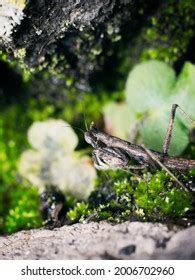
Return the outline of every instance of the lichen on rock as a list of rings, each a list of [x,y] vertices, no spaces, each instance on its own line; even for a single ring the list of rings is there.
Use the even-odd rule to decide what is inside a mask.
[[[3,40],[5,43],[11,41],[15,26],[20,24],[24,16],[23,10],[24,10],[26,4],[26,0],[1,0],[0,3],[0,45]]]

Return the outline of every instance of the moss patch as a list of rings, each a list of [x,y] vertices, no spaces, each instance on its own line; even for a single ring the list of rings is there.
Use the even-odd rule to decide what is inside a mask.
[[[143,178],[129,176],[121,172],[114,173],[110,172],[111,180],[106,180],[103,184],[100,179],[101,184],[97,188],[91,195],[87,203],[80,203],[75,206],[74,209],[68,212],[68,218],[75,221],[82,221],[85,219],[96,220],[107,220],[113,222],[121,222],[127,220],[156,221],[161,221],[176,220],[186,216],[188,211],[192,209],[192,198],[190,193],[185,192],[172,180],[168,174],[163,171],[159,171],[154,174],[148,173],[144,174]],[[190,176],[186,174],[186,177],[182,179],[187,182]]]

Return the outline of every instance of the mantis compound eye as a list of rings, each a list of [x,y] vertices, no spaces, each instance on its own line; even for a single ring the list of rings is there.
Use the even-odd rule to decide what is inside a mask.
[[[89,144],[94,148],[96,147],[97,139],[96,141],[95,137],[92,136],[90,132],[85,132],[84,135],[85,141]]]

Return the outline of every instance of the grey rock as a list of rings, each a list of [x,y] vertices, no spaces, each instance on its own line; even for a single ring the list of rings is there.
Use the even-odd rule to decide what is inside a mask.
[[[36,229],[27,231],[23,231],[7,236],[0,237],[0,259],[195,259],[195,226],[185,229],[174,226],[170,228],[166,225],[158,223],[154,224],[150,223],[132,222],[126,222],[121,224],[113,225],[105,222],[95,223],[77,224],[70,226],[65,226],[53,230],[41,229]]]

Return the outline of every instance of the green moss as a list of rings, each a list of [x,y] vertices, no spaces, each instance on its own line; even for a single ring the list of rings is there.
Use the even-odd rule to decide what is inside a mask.
[[[153,215],[159,216],[180,217],[184,216],[187,211],[192,207],[191,203],[192,203],[190,195],[178,187],[175,182],[171,180],[170,176],[164,171],[158,171],[157,173],[147,178],[145,175],[145,180],[141,180],[136,189],[134,194],[137,207],[142,209],[148,216]]]
[[[26,149],[29,145],[26,138],[26,133],[27,129],[36,117],[38,118],[39,116],[36,110],[27,109],[26,104],[13,104],[8,107],[1,107],[0,130],[0,168],[1,172],[0,177],[0,232],[12,232],[20,229],[40,226],[39,208],[38,197],[38,193],[34,188],[24,186],[18,181],[17,174],[17,162],[22,151]],[[51,113],[51,108],[46,106],[42,112],[42,117],[48,117]]]
[[[33,76],[34,71],[35,71],[34,69],[27,66],[24,62],[26,51],[23,47],[22,49],[15,49],[14,52],[14,57],[10,57],[9,52],[4,51],[0,50],[0,62],[3,61],[1,62],[7,63],[7,64],[13,72],[14,71],[19,75],[20,75],[25,86],[28,82],[30,82]]]
[[[14,57],[19,59],[22,60],[25,58],[26,54],[26,49],[24,48],[20,48],[22,49],[16,49],[14,52]]]
[[[178,187],[166,172],[162,171],[159,171],[154,174],[149,173],[145,173],[142,179],[136,176],[134,178],[119,172],[118,174],[111,172],[112,179],[106,183],[101,184],[94,193],[90,196],[88,208],[94,213],[96,213],[95,220],[100,220],[105,219],[114,222],[119,222],[131,219],[158,221],[163,221],[167,219],[177,219],[185,216],[187,211],[192,209],[192,199],[190,193],[187,193]],[[186,175],[186,181],[189,175]]]
[[[26,187],[22,185],[18,185],[17,188],[12,191],[9,198],[10,200],[10,206],[8,214],[5,219],[5,226],[4,230],[9,233],[10,233],[23,229],[28,229],[38,227],[42,225],[42,222],[39,211],[39,195],[37,189],[30,187],[31,186]]]
[[[7,54],[1,50],[0,51],[0,61],[2,61],[6,62],[7,60]]]
[[[187,51],[191,40],[194,36],[195,21],[194,18],[195,6],[193,0],[181,1],[174,0],[170,0],[165,2],[157,13],[150,20],[147,27],[143,29],[142,35],[139,38],[140,42],[144,47],[140,55],[141,61],[151,59],[160,59],[168,63],[173,64],[182,58]]]
[[[0,128],[0,167],[1,171],[0,178],[0,232],[13,232],[17,230],[22,229],[40,226],[38,191],[30,187],[25,187],[18,182],[17,175],[17,161],[22,151],[28,145],[26,139],[26,128],[30,122],[30,120],[25,113],[25,109],[21,115],[21,106],[17,105],[13,105],[8,108],[1,111]]]
[[[70,221],[75,222],[82,222],[85,218],[91,214],[91,211],[89,209],[89,205],[87,203],[83,202],[77,202],[75,206],[67,212],[67,217]]]

